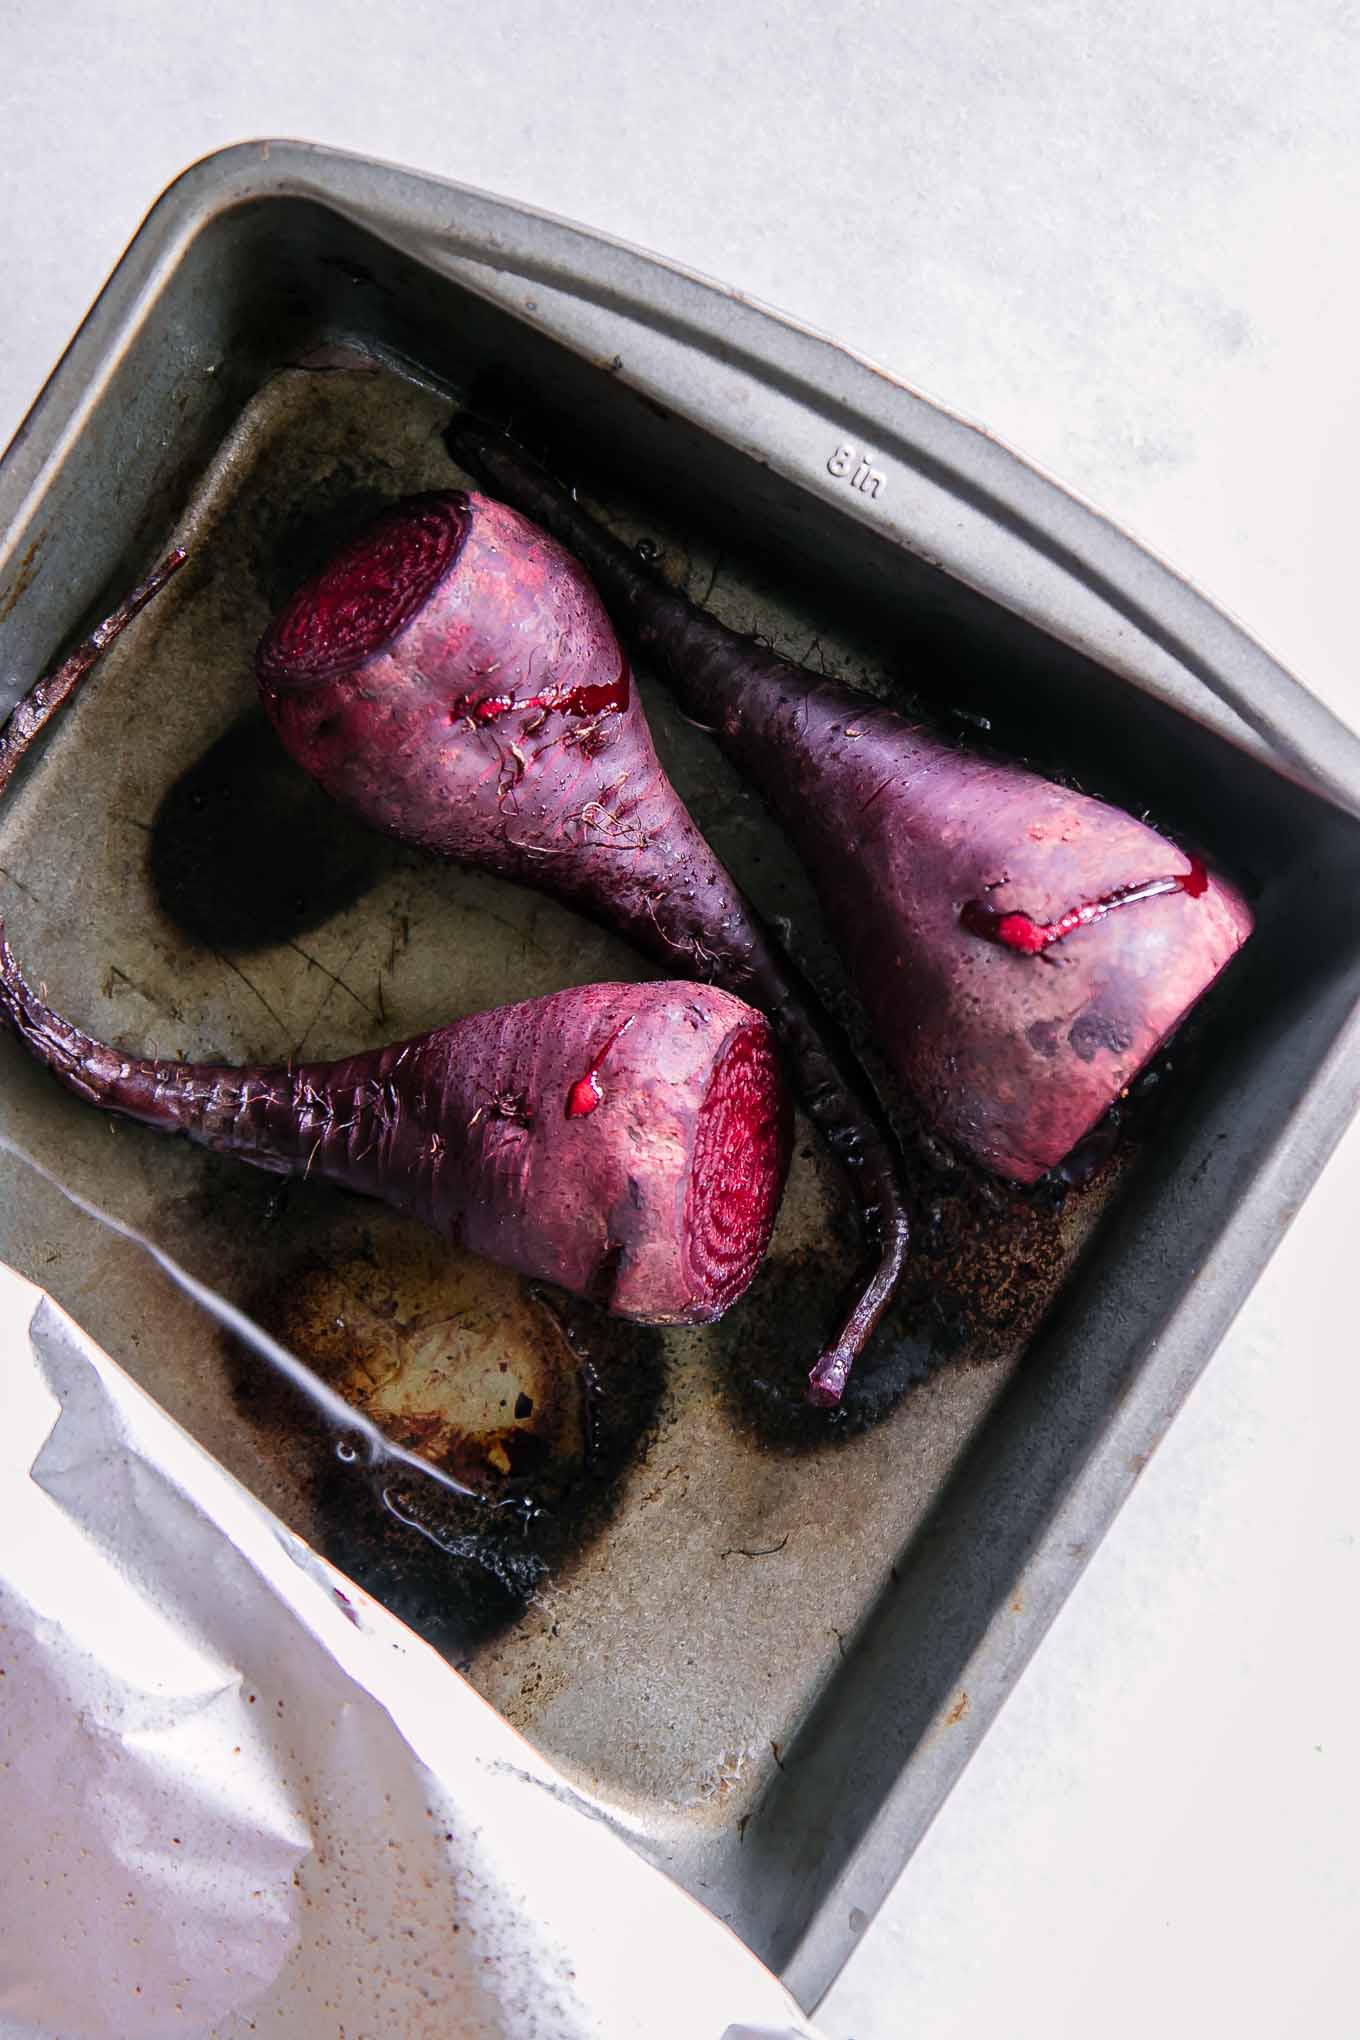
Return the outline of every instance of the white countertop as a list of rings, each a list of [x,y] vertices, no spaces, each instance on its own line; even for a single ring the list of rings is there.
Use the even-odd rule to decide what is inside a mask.
[[[300,135],[479,184],[621,235],[742,287],[834,334],[1001,435],[1126,524],[1224,603],[1343,716],[1360,723],[1353,598],[1360,431],[1355,223],[1360,214],[1360,15],[1335,0],[1286,0],[1268,13],[1214,0],[1123,10],[1085,0],[828,7],[506,0],[490,14],[417,0],[245,0],[211,11],[170,0],[10,0],[0,13],[0,447],[4,444],[152,198],[193,157],[250,135]],[[990,1735],[821,2011],[829,2040],[945,2040],[984,2033],[1061,2040],[1230,2031],[1240,2040],[1351,2040],[1360,2028],[1350,1952],[1360,1910],[1356,1627],[1360,1624],[1359,1402],[1349,1216],[1360,1206],[1360,1130],[1353,1130]]]

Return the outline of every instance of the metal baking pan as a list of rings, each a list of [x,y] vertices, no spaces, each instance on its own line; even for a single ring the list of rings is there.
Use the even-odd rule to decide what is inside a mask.
[[[725,616],[853,678],[1156,816],[1251,889],[1259,932],[1157,1076],[1170,1110],[1141,1106],[1092,1187],[1063,1199],[1011,1195],[912,1146],[918,1237],[912,1284],[848,1424],[814,1432],[785,1392],[849,1249],[833,1180],[804,1138],[770,1263],[748,1301],[710,1333],[616,1335],[326,1189],[293,1189],[88,1111],[0,1043],[3,1132],[60,1180],[167,1248],[408,1441],[487,1478],[535,1476],[555,1500],[549,1543],[468,1559],[404,1528],[350,1485],[326,1441],[145,1258],[9,1155],[0,1174],[0,1254],[44,1285],[246,1483],[428,1634],[647,1853],[732,1924],[809,2005],[824,1991],[952,1784],[1355,1110],[1360,969],[1360,745],[1233,623],[1127,537],[991,439],[813,333],[631,249],[479,193],[301,144],[233,148],[191,169],[155,206],[0,466],[0,627],[7,701],[178,533],[193,561],[107,659],[0,811],[0,898],[18,952],[72,1016],[129,1048],[234,1058],[341,1053],[495,1002],[644,967],[613,938],[525,892],[378,844],[316,802],[271,745],[254,709],[251,648],[289,580],[375,499],[456,480],[440,432],[467,391],[515,388],[570,438],[584,490]],[[855,1025],[803,877],[756,802],[641,676],[661,749],[703,827]]]

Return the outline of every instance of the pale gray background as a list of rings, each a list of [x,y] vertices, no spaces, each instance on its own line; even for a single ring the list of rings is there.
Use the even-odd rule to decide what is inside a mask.
[[[409,0],[197,7],[182,0],[0,0],[0,446],[5,442],[150,200],[187,161],[224,142],[273,133],[329,142],[484,185],[638,241],[792,310],[984,423],[1134,529],[1223,601],[1350,721],[1360,722],[1354,605],[1360,415],[1355,242],[1360,179],[1360,15],[1334,0],[1281,0],[1268,14],[1219,0],[1120,8],[1063,0],[937,6],[513,0],[482,8]],[[1349,2040],[1360,2031],[1353,1956],[1360,1906],[1360,1742],[1355,1639],[1360,1612],[1355,1246],[1360,1134],[1338,1157],[994,1730],[822,2011],[831,2040],[946,2040],[983,2034],[1112,2040],[1211,2033]]]

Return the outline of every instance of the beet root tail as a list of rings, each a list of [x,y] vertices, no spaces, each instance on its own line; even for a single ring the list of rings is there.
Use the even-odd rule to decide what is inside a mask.
[[[895,1209],[883,1227],[880,1258],[853,1305],[836,1340],[825,1349],[808,1375],[807,1400],[818,1407],[833,1408],[841,1403],[851,1370],[877,1325],[903,1273],[909,1241],[909,1225],[904,1211]]]
[[[0,795],[4,792],[24,755],[48,722],[71,697],[108,648],[183,566],[188,553],[176,547],[51,672],[40,678],[16,706],[0,734]],[[94,1101],[101,1095],[84,1075],[88,1051],[99,1046],[53,1013],[25,982],[6,938],[4,923],[0,919],[0,987],[11,1022],[27,1047],[72,1089]],[[112,1066],[120,1062],[111,1051],[102,1051]]]
[[[52,715],[69,699],[103,654],[141,610],[149,604],[187,560],[187,552],[177,547],[84,639],[58,667],[38,681],[14,709],[0,736],[0,794],[4,791],[21,758]]]

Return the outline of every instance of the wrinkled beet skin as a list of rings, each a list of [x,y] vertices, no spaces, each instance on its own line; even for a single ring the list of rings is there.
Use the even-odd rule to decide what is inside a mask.
[[[687,711],[706,726],[768,801],[805,860],[883,1051],[913,1091],[933,1124],[1000,1176],[1030,1183],[1057,1164],[1108,1108],[1250,935],[1253,916],[1231,883],[1213,875],[1201,894],[1170,893],[1129,905],[1075,931],[1036,956],[1019,955],[963,927],[960,916],[972,901],[1044,923],[1126,886],[1188,870],[1191,860],[1164,836],[1113,807],[1066,790],[1021,767],[970,756],[834,680],[822,680],[719,624],[624,548],[502,435],[463,416],[448,434],[456,458],[551,531],[583,561],[623,626],[654,662]]]
[[[264,706],[289,752],[336,800],[385,833],[505,877],[530,882],[608,919],[660,958],[700,974],[716,929],[739,954],[749,946],[748,915],[731,881],[684,810],[658,761],[615,636],[595,592],[560,547],[504,505],[473,495],[456,557],[431,595],[392,639],[347,672],[294,688],[279,682],[262,650],[259,685]],[[524,705],[547,694],[564,703],[598,688],[617,688],[628,707],[622,712]],[[514,706],[481,720],[475,704],[506,697]]]
[[[1069,934],[1039,956],[1018,955],[967,931],[960,919],[967,903],[982,899],[995,914],[1018,912],[1041,924],[1142,880],[1189,871],[1190,860],[1161,834],[1121,811],[1014,767],[960,754],[841,690],[813,687],[808,699],[799,688],[795,739],[788,706],[764,720],[761,741],[778,752],[787,780],[778,811],[800,842],[883,1051],[891,1056],[932,1121],[1001,1176],[1028,1183],[1058,1163],[1107,1109],[1248,937],[1253,919],[1242,897],[1222,878],[1212,877],[1199,897],[1176,891],[1131,904]],[[857,843],[853,864],[842,855],[848,831]]]
[[[474,1016],[403,1043],[331,1063],[238,1068],[133,1059],[88,1037],[52,1013],[21,978],[0,932],[0,1000],[25,1045],[78,1096],[278,1174],[307,1176],[380,1199],[455,1243],[644,1323],[703,1323],[719,1317],[754,1275],[769,1240],[790,1155],[791,1117],[763,1018],[720,989],[675,983],[589,985]],[[696,1194],[702,1174],[712,1190],[712,1154],[695,1170],[711,1086],[729,1051],[756,1048],[758,1072],[724,1120],[727,1139],[717,1203]],[[613,1036],[599,1066],[599,1109],[568,1118],[568,1093]]]

